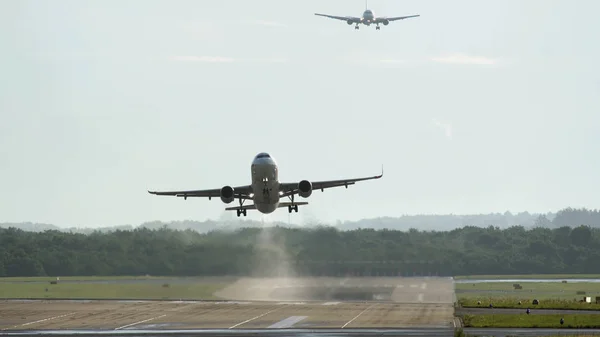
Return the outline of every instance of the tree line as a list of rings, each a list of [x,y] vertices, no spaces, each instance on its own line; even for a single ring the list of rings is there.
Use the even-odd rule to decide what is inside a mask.
[[[580,225],[575,227],[563,226],[558,228],[513,226],[505,229],[491,226],[485,228],[469,226],[449,231],[421,231],[414,229],[406,231],[367,228],[344,231],[331,227],[320,226],[308,229],[276,227],[266,229],[251,228],[203,233],[191,230],[155,229],[142,228],[85,234],[56,231],[33,232],[12,228],[0,228],[0,276],[48,276],[127,275],[204,276],[233,275],[248,276],[285,275],[438,275],[442,276],[488,274],[600,273],[600,229]]]

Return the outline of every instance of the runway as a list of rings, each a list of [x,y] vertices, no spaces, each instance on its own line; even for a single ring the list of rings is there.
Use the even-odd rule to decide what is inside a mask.
[[[454,328],[453,307],[448,304],[424,304],[369,302],[247,302],[228,301],[226,302],[178,301],[4,301],[0,303],[0,330],[53,330],[64,329],[68,330],[83,329],[97,330],[166,329],[263,329],[301,328],[305,329],[332,328],[342,329],[361,328],[435,327]]]
[[[35,330],[138,330],[243,329],[304,329],[407,328],[454,328],[456,324],[454,317],[454,286],[451,278],[410,278],[392,277],[340,278],[315,277],[311,278],[242,278],[216,293],[224,301],[196,301],[178,300],[156,301],[92,300],[8,300],[0,301],[0,331]]]
[[[393,336],[402,336],[406,337],[417,336],[449,337],[454,335],[454,330],[445,328],[423,328],[421,329],[343,329],[288,329],[266,330],[227,330],[219,329],[197,330],[124,330],[116,331],[106,330],[102,331],[90,330],[36,330],[12,332],[0,332],[0,336],[9,336],[30,337],[42,335],[65,336],[73,336],[73,335],[90,337],[95,336],[141,336],[146,337],[185,336],[243,337],[248,336],[287,337],[291,336],[298,337],[306,337],[325,336],[330,337]],[[554,336],[558,335],[569,336],[583,335],[587,336],[596,335],[600,336],[600,329],[472,329],[468,328],[463,331],[470,336],[492,336],[497,337],[520,336]]]
[[[314,336],[318,335],[337,336],[453,336],[455,327],[460,327],[460,323],[454,316],[454,286],[451,278],[423,278],[374,277],[370,278],[242,278],[214,294],[224,299],[217,301],[184,300],[0,300],[0,335],[38,335],[43,334],[101,336],[111,335],[160,336],[171,335],[186,336],[199,335],[222,336]],[[464,332],[485,336],[504,336],[508,335],[541,336],[556,333],[553,329],[468,329]],[[600,330],[583,330],[588,334],[600,334]],[[498,309],[460,309],[484,311]],[[575,329],[561,332],[576,333]]]

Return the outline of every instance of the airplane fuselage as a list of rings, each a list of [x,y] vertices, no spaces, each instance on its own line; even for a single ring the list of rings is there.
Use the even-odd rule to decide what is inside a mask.
[[[266,214],[274,212],[278,207],[280,199],[279,190],[279,184],[278,167],[274,159],[270,157],[261,157],[259,156],[253,160],[251,167],[251,173],[253,196],[252,196],[256,209],[260,212]]]
[[[365,10],[361,18],[361,23],[362,23],[367,26],[370,26],[373,22],[375,18],[373,11],[369,10]]]

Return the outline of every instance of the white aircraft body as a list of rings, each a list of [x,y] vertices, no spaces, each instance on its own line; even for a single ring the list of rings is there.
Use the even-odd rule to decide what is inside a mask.
[[[380,23],[387,26],[390,22],[414,17],[418,17],[421,15],[415,15],[396,17],[376,17],[373,11],[369,9],[367,4],[367,7],[363,13],[361,17],[343,16],[337,16],[325,14],[315,13],[315,15],[320,16],[326,17],[339,20],[346,21],[348,25],[355,24],[355,29],[359,29],[359,24],[363,24],[369,26],[372,24],[376,25],[376,30],[380,30]]]
[[[377,179],[383,177],[383,168],[380,175],[371,177],[312,182],[305,180],[293,183],[279,183],[278,168],[276,161],[267,153],[262,152],[256,155],[251,165],[251,185],[233,187],[225,186],[219,189],[158,192],[148,190],[150,194],[182,197],[186,199],[190,197],[209,197],[207,198],[219,197],[223,202],[228,204],[239,198],[239,206],[225,208],[228,210],[236,210],[238,218],[242,213],[246,217],[248,209],[255,209],[264,214],[272,213],[278,208],[287,206],[290,214],[294,210],[298,213],[298,205],[306,205],[308,202],[295,202],[293,196],[297,194],[305,199],[311,195],[313,190],[323,190],[328,188],[352,185],[359,181]],[[280,198],[289,197],[290,202],[280,202]],[[246,200],[252,200],[255,204],[243,205]]]

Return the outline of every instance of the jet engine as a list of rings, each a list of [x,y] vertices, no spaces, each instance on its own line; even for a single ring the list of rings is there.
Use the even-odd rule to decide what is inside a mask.
[[[354,24],[353,23],[352,20],[347,20],[347,24],[350,25]]]
[[[381,23],[383,23],[383,25],[387,26],[389,24],[389,20],[385,20]]]
[[[235,199],[234,194],[234,189],[230,186],[225,186],[221,189],[220,193],[220,197],[223,202],[229,204],[227,203],[231,203]]]
[[[312,183],[307,180],[302,180],[298,185],[298,190],[299,190],[298,194],[302,197],[304,198],[308,198],[312,193]]]

